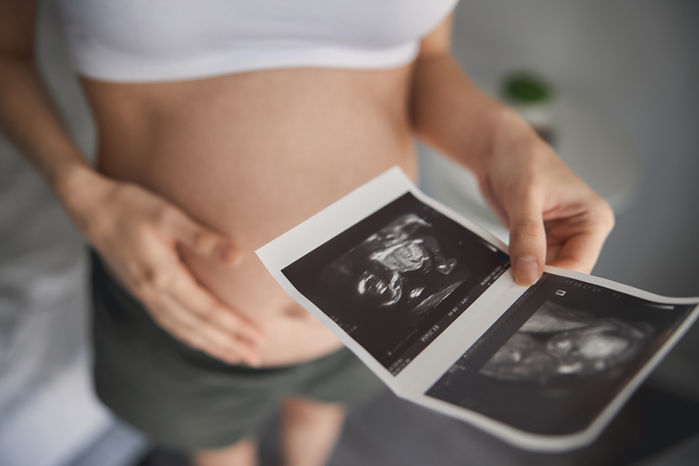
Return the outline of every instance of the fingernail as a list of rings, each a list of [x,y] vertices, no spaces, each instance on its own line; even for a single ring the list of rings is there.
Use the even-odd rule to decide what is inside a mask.
[[[537,259],[534,256],[528,255],[526,256],[522,256],[516,259],[514,266],[515,266],[515,280],[520,285],[530,285],[538,278],[539,270]]]

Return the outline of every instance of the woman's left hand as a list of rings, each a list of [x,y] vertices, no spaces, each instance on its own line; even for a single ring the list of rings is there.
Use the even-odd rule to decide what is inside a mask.
[[[487,158],[477,176],[482,194],[510,231],[510,254],[515,280],[522,285],[528,285],[538,279],[545,264],[589,273],[597,259],[604,242],[614,225],[614,215],[609,205],[563,163],[548,144],[542,141],[523,119],[508,109],[503,114]]]

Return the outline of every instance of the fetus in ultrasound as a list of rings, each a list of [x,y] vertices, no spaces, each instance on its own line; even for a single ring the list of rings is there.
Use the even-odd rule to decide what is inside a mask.
[[[468,271],[457,259],[446,254],[432,231],[429,223],[413,213],[401,216],[372,235],[328,266],[323,276],[335,286],[342,288],[345,292],[350,291],[355,305],[378,310],[403,309],[419,316],[434,308],[467,279]]]
[[[580,377],[602,372],[629,361],[638,353],[653,332],[653,328],[646,323],[628,322],[620,319],[607,317],[596,317],[586,312],[567,308],[547,300],[524,324],[490,359],[481,369],[479,373],[502,380],[546,382],[557,377],[571,375]]]

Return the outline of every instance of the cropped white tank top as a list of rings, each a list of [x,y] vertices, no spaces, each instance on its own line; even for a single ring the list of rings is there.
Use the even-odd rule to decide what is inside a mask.
[[[192,79],[245,71],[296,67],[387,68],[406,64],[416,55],[419,40],[449,14],[458,0],[58,0],[67,35],[71,57],[78,73],[99,80],[134,82]]]

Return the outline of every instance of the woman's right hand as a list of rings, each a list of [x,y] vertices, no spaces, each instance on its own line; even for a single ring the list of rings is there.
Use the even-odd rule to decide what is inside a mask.
[[[223,263],[234,266],[239,255],[232,241],[194,221],[181,210],[154,194],[134,184],[112,180],[89,169],[75,176],[59,194],[73,220],[86,238],[96,249],[128,291],[142,302],[158,324],[180,340],[191,346],[225,362],[260,365],[259,348],[265,339],[263,333],[252,321],[220,301],[198,282],[180,258],[177,247],[185,247]]]

